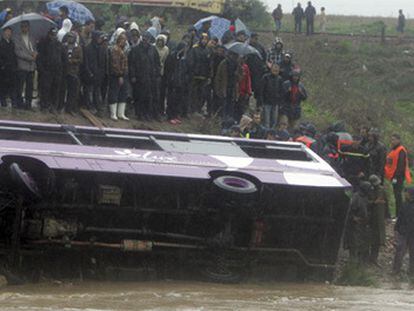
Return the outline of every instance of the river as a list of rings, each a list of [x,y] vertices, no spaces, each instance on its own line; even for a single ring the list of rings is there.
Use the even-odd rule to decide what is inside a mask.
[[[0,310],[66,310],[70,311],[83,310],[211,310],[360,310],[414,310],[414,296],[412,291],[405,286],[398,289],[382,289],[355,287],[344,287],[322,284],[298,283],[250,283],[231,285],[195,282],[163,281],[155,282],[125,283],[96,282],[49,284],[51,283],[27,285],[19,287],[6,287],[0,290]]]

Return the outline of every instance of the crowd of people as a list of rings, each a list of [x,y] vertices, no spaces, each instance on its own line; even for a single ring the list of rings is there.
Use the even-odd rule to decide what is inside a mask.
[[[21,22],[19,32],[14,35],[11,26],[3,30],[0,46],[0,101],[2,106],[10,105],[18,109],[32,109],[34,81],[38,81],[37,86],[40,110],[53,112],[76,114],[82,105],[98,116],[105,116],[108,111],[112,120],[128,120],[127,114],[134,108],[136,119],[153,120],[167,120],[172,124],[179,124],[191,114],[201,114],[205,116],[219,116],[225,124],[231,124],[231,120],[238,122],[251,108],[251,102],[253,97],[257,108],[262,110],[264,123],[267,128],[272,128],[281,120],[293,128],[301,116],[301,102],[307,98],[307,92],[300,79],[300,69],[292,61],[292,53],[284,51],[282,39],[277,38],[269,51],[259,41],[259,35],[245,30],[236,31],[233,23],[220,39],[210,35],[211,21],[204,22],[199,30],[192,25],[178,43],[172,40],[162,18],[155,17],[140,27],[126,18],[120,17],[112,33],[101,32],[102,26],[89,19],[83,26],[68,18],[68,8],[64,6],[60,9],[60,18],[56,20],[57,27],[51,28],[43,38],[35,42],[31,34],[31,25],[29,21]],[[246,53],[225,48],[234,43],[241,43],[252,48]]]
[[[411,254],[410,269],[414,276],[414,190],[408,189],[405,204],[402,197],[405,183],[411,183],[407,150],[403,146],[399,135],[393,134],[391,150],[388,154],[377,129],[365,127],[355,136],[347,132],[344,123],[338,122],[319,132],[312,123],[301,122],[301,103],[307,99],[308,94],[301,80],[301,70],[294,60],[293,54],[286,49],[281,38],[276,37],[269,51],[261,44],[259,35],[242,30],[237,32],[232,24],[220,40],[210,34],[211,21],[204,22],[199,30],[192,25],[178,43],[174,42],[162,18],[156,17],[140,26],[121,17],[112,33],[103,33],[101,25],[90,19],[83,26],[70,20],[67,6],[60,7],[60,17],[56,22],[59,27],[52,28],[38,43],[32,39],[30,22],[21,22],[19,34],[15,35],[10,27],[3,30],[0,46],[0,104],[18,109],[32,109],[34,82],[37,75],[40,110],[55,113],[77,114],[80,107],[84,106],[99,117],[108,113],[112,120],[129,120],[133,109],[136,118],[143,120],[166,120],[176,126],[192,114],[201,114],[207,117],[220,117],[222,121],[222,134],[234,137],[301,142],[327,161],[336,171],[350,182],[354,188],[347,230],[347,243],[352,258],[362,262],[377,263],[379,249],[385,240],[385,219],[391,217],[383,180],[389,180],[392,184],[395,198],[397,222],[397,250],[394,263],[394,272],[398,273],[401,267],[401,260],[408,245]],[[308,34],[313,34],[313,21],[316,11],[310,2],[304,12],[299,4],[294,11],[296,30],[300,33],[302,18],[306,16]],[[252,47],[249,53],[239,53],[227,48],[232,42]],[[273,12],[278,30],[283,15]]]

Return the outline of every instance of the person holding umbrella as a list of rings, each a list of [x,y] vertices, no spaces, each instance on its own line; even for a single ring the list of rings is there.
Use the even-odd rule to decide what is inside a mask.
[[[30,109],[33,95],[33,85],[34,73],[36,69],[36,61],[38,54],[35,48],[34,40],[30,32],[30,21],[23,21],[20,26],[21,28],[20,35],[16,36],[15,41],[15,51],[17,58],[17,78],[16,93],[17,107],[19,108]],[[24,84],[25,86],[25,100],[23,101],[22,95]]]

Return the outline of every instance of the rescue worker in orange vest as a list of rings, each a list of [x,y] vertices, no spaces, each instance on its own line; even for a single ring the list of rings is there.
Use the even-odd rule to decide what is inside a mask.
[[[337,173],[340,174],[342,173],[341,165],[338,151],[337,146],[338,137],[335,132],[330,132],[325,136],[325,140],[324,145],[320,153],[321,157],[334,168]]]
[[[402,207],[402,193],[405,180],[409,185],[412,181],[411,174],[409,170],[408,159],[408,154],[406,149],[401,143],[401,137],[397,134],[393,134],[391,137],[391,145],[392,149],[388,155],[387,155],[384,173],[386,178],[392,182],[394,195],[395,199],[396,209],[397,218]]]
[[[300,142],[302,143],[315,152],[317,152],[317,142],[315,138],[316,134],[316,129],[314,125],[310,123],[304,123],[300,125],[300,131],[301,131],[300,135],[295,138],[294,141],[296,142]]]

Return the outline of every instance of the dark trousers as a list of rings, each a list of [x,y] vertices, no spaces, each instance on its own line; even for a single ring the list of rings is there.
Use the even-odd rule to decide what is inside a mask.
[[[301,19],[299,20],[295,20],[295,33],[302,33],[302,21]]]
[[[394,185],[393,183],[393,191],[395,200],[396,212],[396,213],[397,218],[402,207],[403,202],[402,193],[404,186],[404,180],[402,179],[397,179],[397,181]]]
[[[66,111],[69,112],[75,112],[78,110],[79,94],[80,84],[80,80],[78,76],[74,75],[67,75],[66,78],[67,99],[66,106]]]
[[[157,117],[157,112],[154,106],[154,103],[156,84],[152,85],[150,84],[146,86],[141,84],[137,83],[133,85],[134,103],[136,115],[139,118],[151,119]]]
[[[166,110],[168,119],[171,120],[176,118],[185,116],[185,102],[187,98],[184,88],[169,88],[168,90],[167,103],[167,108]]]
[[[61,90],[62,76],[61,72],[43,72],[41,76],[42,77],[41,88],[41,93],[42,99],[41,97],[42,108],[50,109],[54,110],[58,109],[58,106],[61,94]]]
[[[159,113],[162,115],[164,115],[165,111],[165,105],[166,97],[168,92],[167,85],[167,78],[164,76],[163,75],[160,79],[159,98]]]
[[[190,90],[190,102],[189,104],[190,112],[194,113],[195,112],[201,112],[201,110],[204,104],[208,99],[207,93],[208,91],[208,82],[206,77],[205,79],[199,78],[193,78]]]
[[[17,73],[16,96],[16,102],[18,107],[21,108],[25,108],[27,109],[31,107],[31,104],[33,96],[33,88],[34,72],[26,71],[19,70]],[[25,86],[25,98],[24,101],[22,95],[24,86]]]
[[[8,96],[11,100],[13,106],[16,105],[16,81],[14,77],[14,73],[9,77],[0,81],[0,102],[1,106],[5,107],[8,105],[7,104],[6,100]],[[0,73],[1,74],[8,74],[6,73]]]
[[[228,89],[227,92],[227,96],[223,101],[224,106],[223,107],[223,120],[235,119],[235,99],[233,95],[234,91],[232,89]]]
[[[220,107],[221,102],[219,97],[215,94],[214,90],[213,90],[209,99],[208,106],[208,113],[210,117],[216,116],[219,113]]]
[[[311,35],[314,34],[314,21],[313,19],[310,19],[306,20],[306,33],[307,35]]]
[[[414,276],[414,236],[410,235],[407,236],[399,234],[396,230],[396,247],[393,265],[393,273],[400,273],[403,261],[405,255],[408,248],[409,254],[409,271],[408,271],[410,276]]]
[[[239,98],[235,106],[234,116],[235,120],[235,121],[239,122],[240,121],[243,114],[248,110],[249,102],[249,96],[244,96]]]
[[[94,109],[99,112],[102,113],[104,109],[103,104],[102,90],[102,86],[99,84],[90,84],[85,86],[85,90],[87,98],[87,105],[88,109],[90,109],[94,110]]]

